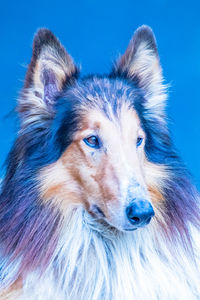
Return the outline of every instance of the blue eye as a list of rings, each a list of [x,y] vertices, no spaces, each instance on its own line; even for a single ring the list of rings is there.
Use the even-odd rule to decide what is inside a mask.
[[[89,136],[91,137],[85,138],[83,140],[86,144],[87,145],[90,147],[97,149],[101,148],[100,147],[100,143],[98,137],[94,136]]]
[[[136,146],[138,147],[142,144],[143,140],[143,138],[142,137],[138,137],[137,140]]]

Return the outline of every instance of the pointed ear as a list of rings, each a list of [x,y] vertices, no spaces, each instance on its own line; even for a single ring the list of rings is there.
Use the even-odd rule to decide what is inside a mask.
[[[27,101],[31,100],[38,106],[48,106],[54,103],[54,101],[59,92],[61,92],[64,86],[71,83],[78,75],[78,69],[74,64],[72,59],[62,46],[59,41],[53,34],[50,30],[46,29],[40,29],[36,34],[34,38],[33,45],[33,51],[31,61],[26,75],[24,87],[26,93],[28,89]]]
[[[166,97],[165,91],[165,87],[163,84],[163,80],[162,71],[159,59],[156,42],[154,35],[151,28],[147,26],[143,25],[137,29],[125,52],[119,59],[114,66],[112,76],[117,76],[121,77],[126,78],[132,81],[139,87],[143,89],[146,99],[146,107],[151,108],[155,111],[163,110]]]

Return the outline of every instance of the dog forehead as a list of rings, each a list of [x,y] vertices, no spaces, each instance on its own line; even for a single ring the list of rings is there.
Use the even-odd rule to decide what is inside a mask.
[[[76,98],[77,102],[76,109],[81,112],[89,124],[95,123],[95,127],[98,120],[103,122],[106,118],[114,122],[128,122],[132,120],[133,123],[139,123],[139,118],[134,107],[134,103],[136,99],[140,96],[137,88],[125,81],[120,79],[114,79],[106,78],[92,77],[78,82],[70,91],[70,94],[72,94],[72,98]]]
[[[95,105],[102,108],[108,104],[113,107],[113,110],[117,109],[124,102],[129,102],[129,104],[133,106],[135,98],[138,98],[138,94],[140,90],[133,85],[126,81],[121,79],[111,79],[106,77],[104,78],[97,77],[93,77],[85,78],[79,80],[73,85],[69,91],[69,94],[67,91],[67,96],[71,96],[77,99],[79,103],[85,104],[89,106],[93,106]]]

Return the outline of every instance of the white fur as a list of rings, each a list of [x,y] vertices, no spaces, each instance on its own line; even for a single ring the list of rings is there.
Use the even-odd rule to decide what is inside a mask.
[[[64,225],[60,240],[51,262],[46,271],[40,276],[40,269],[32,273],[24,280],[23,294],[17,299],[22,300],[125,300],[133,299],[142,300],[152,300],[156,299],[167,300],[186,300],[198,299],[200,295],[200,272],[196,269],[194,258],[190,255],[182,248],[177,240],[177,244],[171,244],[165,240],[164,236],[153,221],[147,227],[136,230],[138,231],[124,233],[110,231],[100,224],[97,224],[81,207],[70,211],[66,221]],[[199,263],[200,244],[194,244],[194,250],[198,265]],[[195,231],[195,235],[199,238],[199,232]],[[194,229],[190,233],[194,235]]]

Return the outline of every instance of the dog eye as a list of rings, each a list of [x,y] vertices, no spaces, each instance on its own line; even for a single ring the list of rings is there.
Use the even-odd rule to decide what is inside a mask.
[[[142,144],[143,140],[143,138],[142,137],[138,137],[137,140],[136,146],[138,147]]]
[[[100,147],[100,143],[98,137],[94,136],[89,136],[91,137],[85,138],[83,140],[86,144],[87,145],[90,147],[97,149],[101,148]]]

